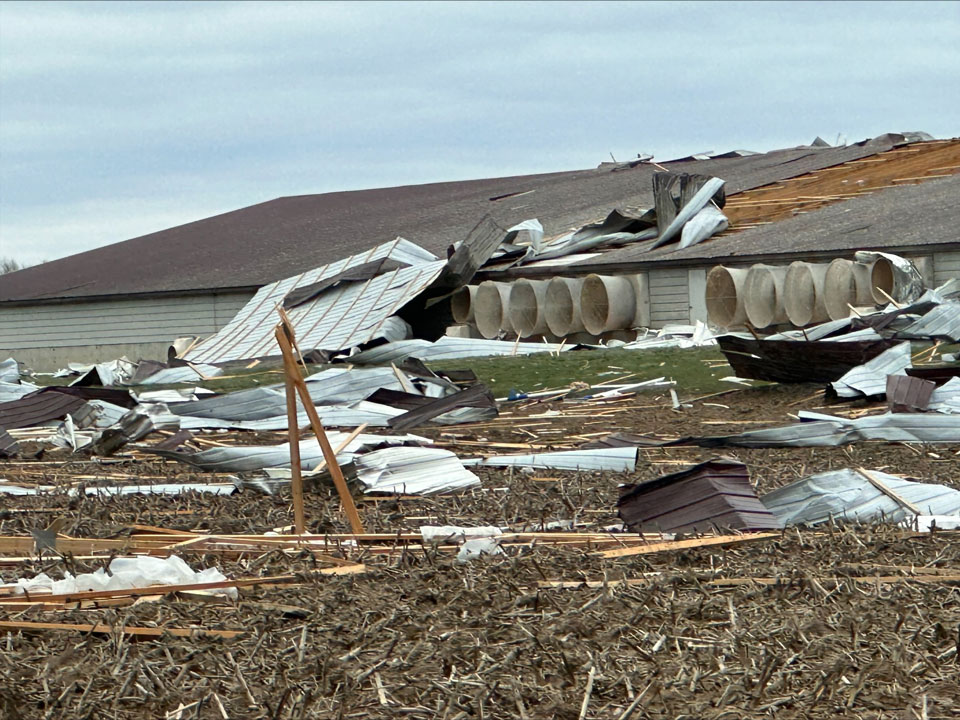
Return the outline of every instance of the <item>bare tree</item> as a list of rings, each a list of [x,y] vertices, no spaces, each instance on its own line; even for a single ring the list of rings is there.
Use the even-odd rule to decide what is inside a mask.
[[[5,257],[0,258],[0,275],[14,272],[23,269],[27,267],[13,258]]]

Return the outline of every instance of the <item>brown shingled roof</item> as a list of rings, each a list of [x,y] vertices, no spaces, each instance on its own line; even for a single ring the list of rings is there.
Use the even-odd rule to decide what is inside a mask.
[[[317,267],[401,235],[439,254],[450,244],[463,238],[484,214],[489,213],[505,227],[528,218],[539,217],[548,234],[561,232],[605,216],[614,207],[652,207],[651,177],[656,168],[645,163],[629,169],[623,166],[547,174],[312,195],[284,197],[64,258],[7,275],[0,284],[0,302],[23,302],[62,298],[86,298],[135,294],[205,292],[235,288],[254,288],[312,267]],[[862,144],[840,148],[802,147],[749,156],[669,163],[669,169],[716,175],[726,180],[728,193],[741,191],[890,149],[898,143],[897,137],[886,137]]]

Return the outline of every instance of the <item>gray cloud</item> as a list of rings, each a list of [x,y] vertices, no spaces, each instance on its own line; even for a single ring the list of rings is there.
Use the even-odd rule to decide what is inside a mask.
[[[0,3],[0,252],[28,262],[57,257],[281,195],[589,167],[609,158],[651,152],[664,159],[702,150],[768,149],[808,142],[818,133],[833,142],[839,132],[852,141],[887,131],[921,129],[942,137],[957,134],[960,6],[954,3],[328,3]]]

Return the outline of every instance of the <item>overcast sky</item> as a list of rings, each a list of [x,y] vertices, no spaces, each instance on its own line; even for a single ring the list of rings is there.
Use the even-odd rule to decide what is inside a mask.
[[[854,142],[888,131],[923,130],[941,138],[960,135],[960,3],[513,3],[80,3],[0,3],[0,254],[28,264],[52,259],[285,195],[594,167],[612,154],[620,161],[646,151],[663,160],[706,150],[765,150],[808,143],[817,136]]]

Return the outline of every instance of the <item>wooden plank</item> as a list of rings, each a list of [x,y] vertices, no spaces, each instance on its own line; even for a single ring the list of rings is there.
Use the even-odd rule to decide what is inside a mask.
[[[869,471],[862,467],[858,467],[857,472],[867,479],[873,486],[889,497],[902,507],[917,515],[924,515],[923,511],[918,507],[901,496],[888,487],[878,478]]]
[[[780,537],[780,533],[766,532],[760,533],[737,535],[730,535],[700,538],[676,541],[658,542],[635,546],[595,552],[596,556],[611,558],[648,554],[678,550],[722,545],[737,544]]]
[[[295,340],[294,330],[282,308],[277,308],[282,318],[276,332],[276,336],[288,368],[288,376],[295,374],[291,379],[299,393],[301,402],[309,418],[313,429],[321,448],[324,458],[353,531],[357,533],[363,533],[364,529],[354,501],[341,470],[305,383],[296,368],[293,357],[292,344]]]
[[[116,631],[136,637],[151,637],[158,638],[168,634],[178,637],[217,637],[228,639],[243,635],[246,631],[238,631],[198,628],[166,627],[154,627],[114,626],[103,624],[81,624],[11,621],[0,621],[0,629],[9,632],[19,632],[66,631],[89,633],[110,634]]]
[[[291,368],[292,359],[288,357],[288,353],[280,340],[284,333],[283,327],[277,326],[275,332],[283,352],[284,366],[286,371],[285,376],[286,407],[288,419],[288,437],[291,461],[291,483],[294,512],[294,525],[298,536],[305,533],[305,515],[303,499],[303,487],[299,441],[300,441],[297,404],[297,392],[294,380],[293,374],[298,372],[295,367]]]

